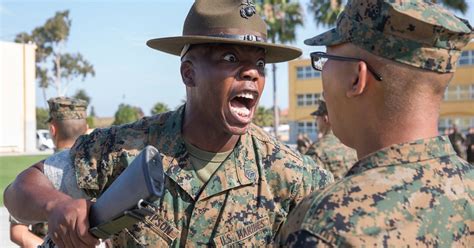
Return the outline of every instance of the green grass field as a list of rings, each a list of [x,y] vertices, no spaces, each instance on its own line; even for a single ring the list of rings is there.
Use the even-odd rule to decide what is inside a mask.
[[[3,193],[7,185],[11,183],[20,172],[34,163],[39,161],[47,157],[49,155],[40,155],[38,156],[10,156],[0,157],[0,206],[3,206]]]

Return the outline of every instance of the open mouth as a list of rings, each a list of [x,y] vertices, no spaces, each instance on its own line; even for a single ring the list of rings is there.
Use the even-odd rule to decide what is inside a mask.
[[[233,116],[240,122],[246,124],[250,122],[253,114],[253,109],[257,102],[258,95],[256,92],[246,91],[238,94],[230,100],[230,109]]]

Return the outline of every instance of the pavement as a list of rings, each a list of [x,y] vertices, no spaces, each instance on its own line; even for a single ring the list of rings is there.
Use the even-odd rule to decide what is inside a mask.
[[[9,222],[9,214],[7,210],[3,205],[1,208],[0,206],[0,247],[5,248],[10,248],[19,247],[10,241],[9,230],[10,223]]]

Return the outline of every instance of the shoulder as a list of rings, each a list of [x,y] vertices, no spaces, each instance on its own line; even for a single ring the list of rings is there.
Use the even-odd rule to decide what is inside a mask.
[[[290,148],[285,144],[277,140],[258,126],[252,124],[249,130],[249,134],[252,138],[256,147],[255,147],[264,163],[264,167],[267,169],[271,169],[275,166],[286,166],[300,168],[298,167],[314,166],[314,163],[308,165],[306,161],[301,154],[295,151]]]
[[[294,187],[304,185],[302,187],[314,189],[325,186],[333,181],[332,175],[314,162],[309,156],[305,156],[293,150],[286,145],[270,136],[270,135],[257,126],[252,124],[251,128],[249,132],[253,139],[256,147],[255,148],[260,158],[262,168],[267,178],[273,180],[277,179],[290,184]]]
[[[171,112],[157,115],[150,117],[145,117],[135,122],[122,125],[114,126],[107,128],[95,129],[91,134],[80,136],[71,149],[71,155],[73,159],[82,158],[96,158],[107,154],[111,154],[122,151],[128,151],[132,153],[141,150],[144,146],[148,137],[149,127],[158,125],[165,122],[169,117]]]
[[[136,122],[102,129],[96,129],[90,134],[79,137],[70,151],[70,157],[76,172],[77,182],[80,188],[86,190],[87,195],[96,196],[102,190],[127,166],[129,161],[141,151],[148,143],[150,127],[161,127],[164,122],[169,118],[170,113],[165,113],[155,116],[142,118]]]

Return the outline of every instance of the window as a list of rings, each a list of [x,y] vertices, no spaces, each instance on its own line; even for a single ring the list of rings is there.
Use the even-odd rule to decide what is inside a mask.
[[[313,121],[309,121],[305,122],[298,122],[298,133],[305,133],[309,135],[310,136],[312,136],[316,134],[316,123]]]
[[[304,106],[304,95],[297,95],[297,106]]]
[[[297,78],[300,79],[304,78],[304,68],[302,67],[297,67]]]
[[[470,84],[472,85],[458,85],[448,86],[444,94],[444,100],[448,101],[467,100],[474,100],[474,84]]]
[[[304,79],[319,78],[321,73],[315,70],[310,66],[306,66],[304,67],[297,67],[297,78],[300,79]]]
[[[463,51],[459,60],[459,64],[460,66],[469,65],[474,65],[474,50],[466,50],[468,51]]]
[[[313,93],[309,94],[298,94],[297,97],[297,106],[314,106],[317,100],[321,98],[321,93]]]

